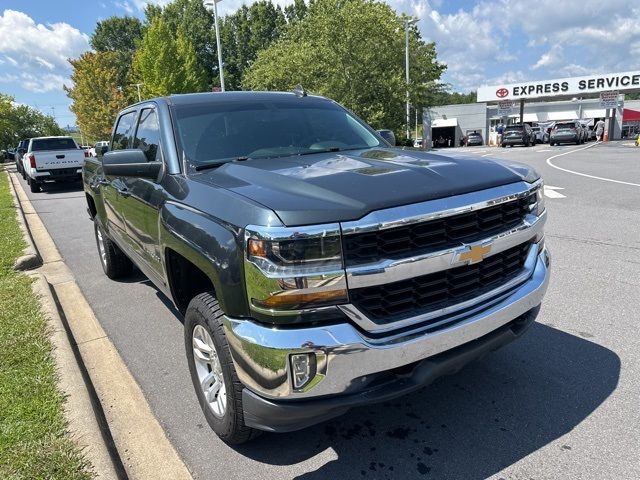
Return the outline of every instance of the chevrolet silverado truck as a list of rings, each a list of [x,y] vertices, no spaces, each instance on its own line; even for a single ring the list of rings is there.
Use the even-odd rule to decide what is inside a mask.
[[[535,319],[548,284],[550,259],[543,232],[546,216],[540,175],[526,165],[483,158],[456,158],[396,148],[352,113],[331,100],[297,91],[293,93],[235,92],[177,95],[141,102],[123,110],[117,118],[110,143],[84,162],[83,180],[89,214],[93,222],[100,261],[106,275],[114,280],[129,274],[135,264],[173,303],[184,317],[184,339],[189,368],[198,401],[210,426],[225,442],[238,444],[249,440],[260,431],[289,432],[341,415],[352,407],[388,400],[412,392],[519,337]]]
[[[26,152],[22,158],[22,165],[25,178],[30,187],[31,192],[38,192],[42,189],[45,182],[76,181],[80,180],[85,156],[84,150],[78,146],[72,137],[56,136],[54,137],[42,137],[32,138],[29,142]]]

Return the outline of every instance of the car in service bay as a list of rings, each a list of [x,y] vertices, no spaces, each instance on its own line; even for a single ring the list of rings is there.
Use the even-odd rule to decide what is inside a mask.
[[[583,134],[584,136],[583,130],[579,122],[575,121],[569,121],[567,122],[559,122],[552,128],[550,136],[550,146],[557,145],[564,143],[574,143],[577,145],[584,143]]]
[[[510,125],[505,128],[502,141],[502,147],[518,145],[522,145],[526,147],[535,145],[535,135],[531,128],[528,124],[522,124],[518,125]]]

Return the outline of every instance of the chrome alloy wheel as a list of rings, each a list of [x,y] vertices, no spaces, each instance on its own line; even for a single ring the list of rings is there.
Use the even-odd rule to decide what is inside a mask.
[[[215,349],[214,343],[208,331],[202,325],[196,325],[192,335],[193,355],[195,367],[202,392],[213,414],[218,418],[222,418],[226,412],[227,402],[226,387],[219,357]]]
[[[102,234],[100,228],[97,228],[96,232],[97,234],[99,252],[101,261],[103,265],[106,265],[106,249],[104,243],[104,239]]]

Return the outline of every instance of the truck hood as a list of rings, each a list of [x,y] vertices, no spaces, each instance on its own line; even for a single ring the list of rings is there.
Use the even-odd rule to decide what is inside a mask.
[[[360,218],[372,211],[456,195],[521,181],[526,178],[531,182],[532,172],[530,167],[482,158],[459,158],[423,152],[388,148],[372,149],[244,161],[228,163],[214,170],[208,170],[191,176],[193,180],[227,189],[272,209],[286,226],[295,226],[353,220]]]

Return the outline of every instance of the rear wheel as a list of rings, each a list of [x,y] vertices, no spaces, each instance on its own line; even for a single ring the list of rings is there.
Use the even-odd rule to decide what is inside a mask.
[[[133,268],[133,264],[129,258],[124,254],[116,244],[105,235],[98,223],[97,218],[94,218],[94,230],[101,264],[106,275],[111,279],[115,279],[124,277],[130,274]]]
[[[39,183],[36,180],[32,179],[29,176],[28,180],[27,180],[30,187],[30,190],[32,193],[36,193],[40,192],[41,188]]]
[[[185,330],[185,345],[189,368],[198,400],[209,425],[222,440],[230,444],[242,444],[254,438],[261,432],[245,425],[242,398],[243,385],[239,380],[233,363],[229,346],[225,335],[222,321],[223,313],[215,297],[210,293],[202,293],[192,299],[186,311],[184,324]]]

